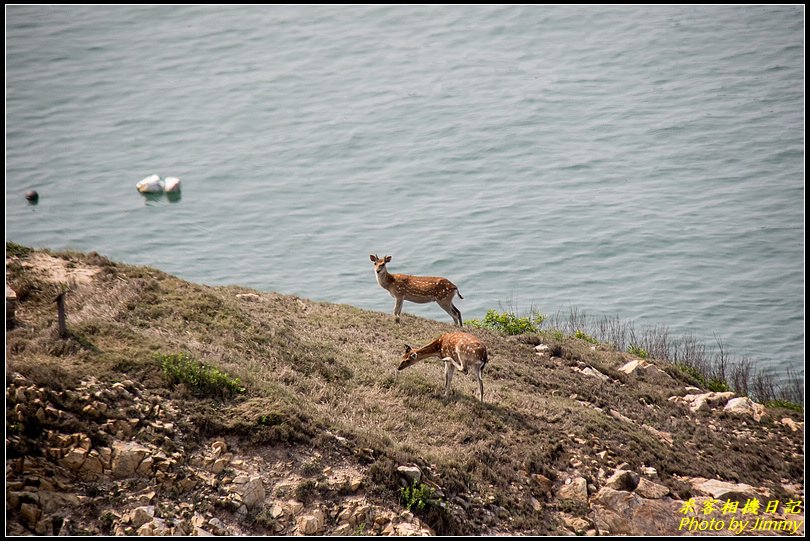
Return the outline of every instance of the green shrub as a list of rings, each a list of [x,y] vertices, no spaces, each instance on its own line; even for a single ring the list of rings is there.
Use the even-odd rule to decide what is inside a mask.
[[[552,337],[559,342],[563,342],[565,339],[565,335],[562,330],[556,329],[554,329],[551,333]]]
[[[682,363],[676,363],[675,366],[684,373],[691,377],[698,382],[700,386],[714,392],[725,392],[730,390],[729,385],[724,380],[705,376],[700,370],[695,367]]]
[[[434,495],[434,491],[427,485],[420,483],[414,483],[412,486],[400,488],[400,499],[403,506],[410,511],[415,510],[423,511],[432,507],[438,506],[439,500]]]
[[[537,333],[545,318],[544,314],[534,313],[528,316],[520,317],[511,312],[505,312],[499,313],[493,309],[489,309],[482,320],[468,320],[468,324],[475,327],[490,329],[502,332],[508,335],[517,335],[527,333]]]
[[[580,339],[592,344],[598,344],[598,340],[587,334],[584,331],[580,330],[576,330],[573,336],[578,339]]]
[[[175,354],[158,356],[164,373],[170,385],[185,384],[196,396],[217,397],[226,398],[246,391],[240,383],[240,379],[232,377],[216,368],[208,366],[201,362],[193,359],[189,354]]]
[[[309,478],[298,485],[295,490],[295,497],[297,500],[306,504],[317,495],[318,482]]]
[[[731,390],[727,382],[717,378],[711,378],[707,381],[707,385],[708,390],[716,392],[726,392]]]
[[[787,400],[777,399],[767,401],[764,405],[770,408],[783,408],[787,409],[801,413],[803,412],[803,405],[793,402]]]
[[[643,359],[647,359],[649,356],[647,350],[635,344],[630,344],[627,349],[627,352],[635,355]]]
[[[6,255],[9,256],[19,257],[20,258],[28,256],[33,250],[31,248],[15,243],[16,242],[6,241]]]

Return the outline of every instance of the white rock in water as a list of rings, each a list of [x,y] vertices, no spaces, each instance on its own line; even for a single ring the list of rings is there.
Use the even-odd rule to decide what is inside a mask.
[[[142,193],[158,193],[164,191],[164,186],[163,182],[158,175],[154,174],[143,179],[136,184],[138,191]]]
[[[180,192],[181,187],[181,183],[179,178],[175,177],[167,177],[164,179],[165,191],[168,192]]]

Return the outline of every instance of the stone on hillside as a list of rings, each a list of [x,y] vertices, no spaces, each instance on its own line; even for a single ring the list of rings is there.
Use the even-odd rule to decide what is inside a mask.
[[[640,477],[637,473],[627,470],[618,470],[605,482],[605,486],[615,490],[632,491],[637,487],[640,481]]]
[[[609,381],[610,377],[600,371],[589,366],[584,367],[586,368],[578,369],[574,369],[585,375],[604,381]]]
[[[87,451],[79,447],[75,447],[68,452],[61,461],[62,464],[69,469],[73,470],[77,470],[81,468],[85,461],[87,456]]]
[[[20,517],[23,523],[28,525],[29,527],[33,528],[39,520],[42,514],[41,509],[36,504],[30,503],[23,503],[20,508]]]
[[[531,477],[536,483],[541,490],[544,494],[549,495],[552,493],[553,486],[553,482],[547,477],[541,474],[532,474]]]
[[[82,465],[80,469],[80,476],[83,480],[90,481],[97,480],[104,475],[104,469],[101,457],[97,451],[93,450],[89,452],[87,458]]]
[[[280,503],[276,502],[269,508],[269,514],[272,519],[278,519],[284,516],[284,511],[283,507]]]
[[[214,456],[219,456],[226,452],[227,452],[227,443],[223,440],[218,440],[213,442],[211,446]]]
[[[668,374],[653,364],[643,359],[637,359],[628,362],[618,370],[623,373],[634,376],[651,383],[660,384],[671,384],[675,382]]]
[[[355,492],[360,489],[363,483],[363,481],[362,477],[354,477],[349,480],[348,486],[349,485],[350,492]]]
[[[748,397],[738,397],[730,399],[724,408],[727,413],[749,416],[758,422],[760,421],[765,412],[765,407],[761,404],[755,402]]]
[[[310,535],[318,533],[323,528],[323,523],[314,515],[307,514],[300,517],[297,522],[299,533],[306,535]]]
[[[558,499],[565,500],[571,500],[586,503],[588,502],[587,485],[587,481],[581,477],[576,477],[568,481],[558,489],[557,495]]]
[[[638,485],[635,489],[635,493],[647,499],[659,499],[667,496],[670,492],[669,487],[655,483],[644,478],[640,478]]]
[[[408,483],[410,485],[421,482],[422,473],[420,468],[416,466],[398,466],[397,470],[400,474]]]
[[[620,491],[604,486],[592,499],[594,521],[599,529],[606,531],[612,535],[671,535],[678,530],[678,516],[676,512],[679,508],[680,502],[667,498],[653,500],[644,498],[637,494],[624,491]]]
[[[784,425],[791,429],[791,431],[795,432],[801,430],[803,426],[804,422],[797,422],[787,416],[779,421]]]
[[[301,512],[304,508],[304,504],[298,501],[293,500],[289,500],[286,504],[287,509],[289,510],[289,514],[295,515]]]
[[[730,392],[711,392],[699,394],[692,394],[681,397],[670,397],[670,401],[680,402],[688,406],[691,411],[696,412],[702,410],[709,409],[733,397],[735,393]]]
[[[266,495],[262,480],[260,476],[253,476],[249,478],[246,476],[238,476],[234,481],[235,489],[241,496],[242,503],[250,509],[256,508],[263,503]]]
[[[756,498],[759,496],[753,486],[742,483],[734,483],[713,479],[697,478],[693,478],[689,481],[695,489],[722,501],[731,500],[744,502],[751,498]]]
[[[137,529],[146,523],[151,522],[154,517],[155,519],[155,506],[150,505],[148,506],[143,506],[133,509],[129,515],[132,526]]]
[[[160,518],[153,518],[152,520],[144,524],[136,531],[139,536],[161,536],[169,534],[169,530],[164,520]]]
[[[76,494],[65,492],[57,492],[40,490],[38,493],[40,504],[44,513],[51,514],[67,508],[77,508],[80,504],[80,499]],[[11,501],[8,497],[6,501]]]
[[[149,450],[136,442],[127,442],[115,441],[112,446],[112,454],[111,467],[113,477],[120,479],[135,476],[138,467],[145,457],[149,455]]]
[[[208,522],[208,524],[212,533],[219,536],[228,534],[228,530],[226,526],[219,518],[213,517]]]
[[[670,446],[672,446],[674,441],[673,436],[671,433],[659,430],[651,426],[646,424],[642,424],[642,428],[643,428],[660,439],[662,441],[666,443]]]
[[[591,523],[585,518],[562,514],[563,521],[568,529],[578,535],[584,535],[587,530],[591,528]]]
[[[640,469],[642,474],[648,477],[652,478],[657,477],[657,470],[653,467],[649,466],[645,466]]]

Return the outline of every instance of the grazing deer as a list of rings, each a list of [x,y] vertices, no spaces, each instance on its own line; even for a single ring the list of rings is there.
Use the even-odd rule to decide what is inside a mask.
[[[453,305],[453,296],[458,293],[459,298],[463,299],[456,286],[446,278],[438,277],[424,277],[401,274],[389,274],[385,265],[392,260],[390,255],[380,259],[375,255],[370,255],[370,259],[374,265],[377,281],[379,285],[388,291],[396,300],[394,311],[395,320],[399,323],[403,300],[418,303],[426,303],[434,301],[452,317],[455,324],[463,327],[461,313],[457,307]]]
[[[453,333],[445,333],[429,344],[421,348],[415,350],[406,344],[402,360],[397,369],[402,370],[425,358],[437,356],[444,361],[445,371],[445,396],[449,396],[452,378],[456,369],[461,370],[463,374],[468,374],[470,370],[474,371],[479,385],[480,399],[483,403],[483,391],[482,372],[488,361],[487,346],[474,336],[463,332],[455,332]]]

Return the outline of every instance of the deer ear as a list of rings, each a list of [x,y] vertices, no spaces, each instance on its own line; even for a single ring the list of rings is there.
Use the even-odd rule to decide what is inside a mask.
[[[378,258],[374,255],[371,255],[369,256],[371,261],[372,262],[376,263],[377,259]]]
[[[386,263],[390,262],[392,258],[390,255],[386,255],[384,259]]]
[[[413,349],[407,344],[404,345],[405,349],[405,353],[408,353]]]

